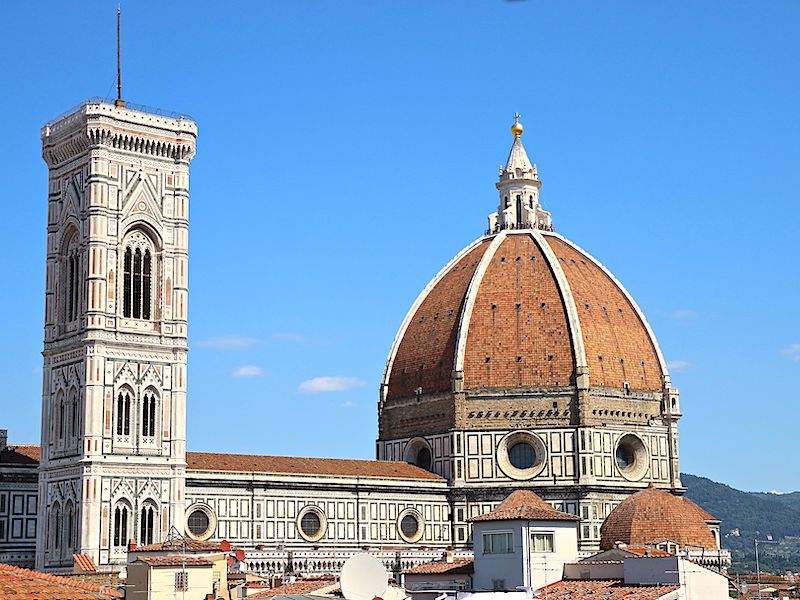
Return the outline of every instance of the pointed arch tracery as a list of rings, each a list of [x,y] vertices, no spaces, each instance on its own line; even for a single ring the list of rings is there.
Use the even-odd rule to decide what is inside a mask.
[[[154,319],[154,298],[156,298],[156,275],[157,271],[156,246],[151,237],[141,228],[133,228],[125,237],[121,254],[122,288],[121,294],[122,300],[122,315],[126,318],[146,320]]]
[[[130,503],[126,500],[119,500],[115,505],[113,512],[113,529],[112,544],[114,548],[121,548],[125,547],[129,538],[129,524],[131,520],[132,509]]]
[[[159,541],[157,540],[158,508],[156,504],[153,500],[149,499],[142,503],[139,515],[139,542],[143,545],[149,545]]]
[[[157,419],[159,403],[158,402],[158,395],[156,391],[153,387],[147,387],[142,395],[141,410],[141,434],[143,438],[155,438],[157,429]]]
[[[130,436],[131,432],[131,411],[134,397],[133,390],[127,386],[123,386],[118,389],[115,401],[115,411],[116,415],[115,424],[115,432],[117,436]]]
[[[77,320],[79,310],[81,279],[81,261],[78,230],[71,224],[63,237],[61,247],[62,249],[60,263],[61,295],[61,312],[64,323],[71,323]]]

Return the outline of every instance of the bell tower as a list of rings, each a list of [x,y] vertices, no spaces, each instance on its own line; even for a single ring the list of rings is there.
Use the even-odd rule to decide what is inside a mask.
[[[49,170],[41,447],[36,568],[56,569],[71,566],[73,553],[89,554],[98,565],[123,564],[129,539],[142,544],[163,540],[172,525],[183,528],[187,333],[189,164],[194,155],[197,129],[192,119],[134,108],[118,98],[116,102],[90,100],[41,128],[42,153]]]

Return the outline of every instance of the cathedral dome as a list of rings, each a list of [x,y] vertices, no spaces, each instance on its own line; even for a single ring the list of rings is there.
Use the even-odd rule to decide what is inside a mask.
[[[505,229],[479,239],[463,250],[425,287],[403,322],[388,361],[384,383],[386,399],[452,391],[541,389],[571,387],[615,388],[629,392],[659,392],[664,389],[667,372],[655,338],[638,306],[614,276],[589,254],[555,232],[533,229]]]
[[[708,522],[717,522],[715,518],[687,498],[679,497],[651,485],[647,488],[630,496],[612,510],[601,527],[601,550],[613,549],[616,543],[621,542],[628,545],[643,546],[672,542],[682,547],[718,550],[717,540]]]

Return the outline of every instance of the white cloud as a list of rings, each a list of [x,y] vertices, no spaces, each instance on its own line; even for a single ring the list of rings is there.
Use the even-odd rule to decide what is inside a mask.
[[[261,340],[251,337],[236,335],[229,335],[205,339],[197,342],[197,346],[222,350],[235,350],[249,348],[259,344]]]
[[[311,341],[308,337],[302,334],[297,333],[293,332],[277,332],[270,335],[273,340],[289,342],[296,343],[307,343]]]
[[[360,387],[366,384],[361,380],[355,377],[333,376],[320,376],[302,382],[298,388],[301,393],[323,393],[344,391]]]
[[[261,367],[252,365],[244,365],[239,367],[238,367],[233,371],[232,376],[236,378],[244,378],[261,377],[267,374]]]
[[[676,372],[683,372],[689,369],[693,365],[689,362],[684,360],[672,360],[667,362],[667,367],[669,371]]]
[[[789,346],[781,350],[781,354],[788,357],[795,362],[800,362],[800,343],[794,343]]]
[[[358,405],[357,404],[351,400],[347,400],[339,405],[343,408],[354,408]]]

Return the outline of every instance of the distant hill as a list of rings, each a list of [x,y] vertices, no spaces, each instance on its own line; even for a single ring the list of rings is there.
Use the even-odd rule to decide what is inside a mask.
[[[800,492],[781,494],[742,491],[706,478],[683,473],[680,478],[686,488],[688,497],[721,520],[722,545],[731,551],[734,570],[755,570],[754,541],[772,538],[777,544],[759,544],[759,554],[761,569],[775,572],[800,571]]]

